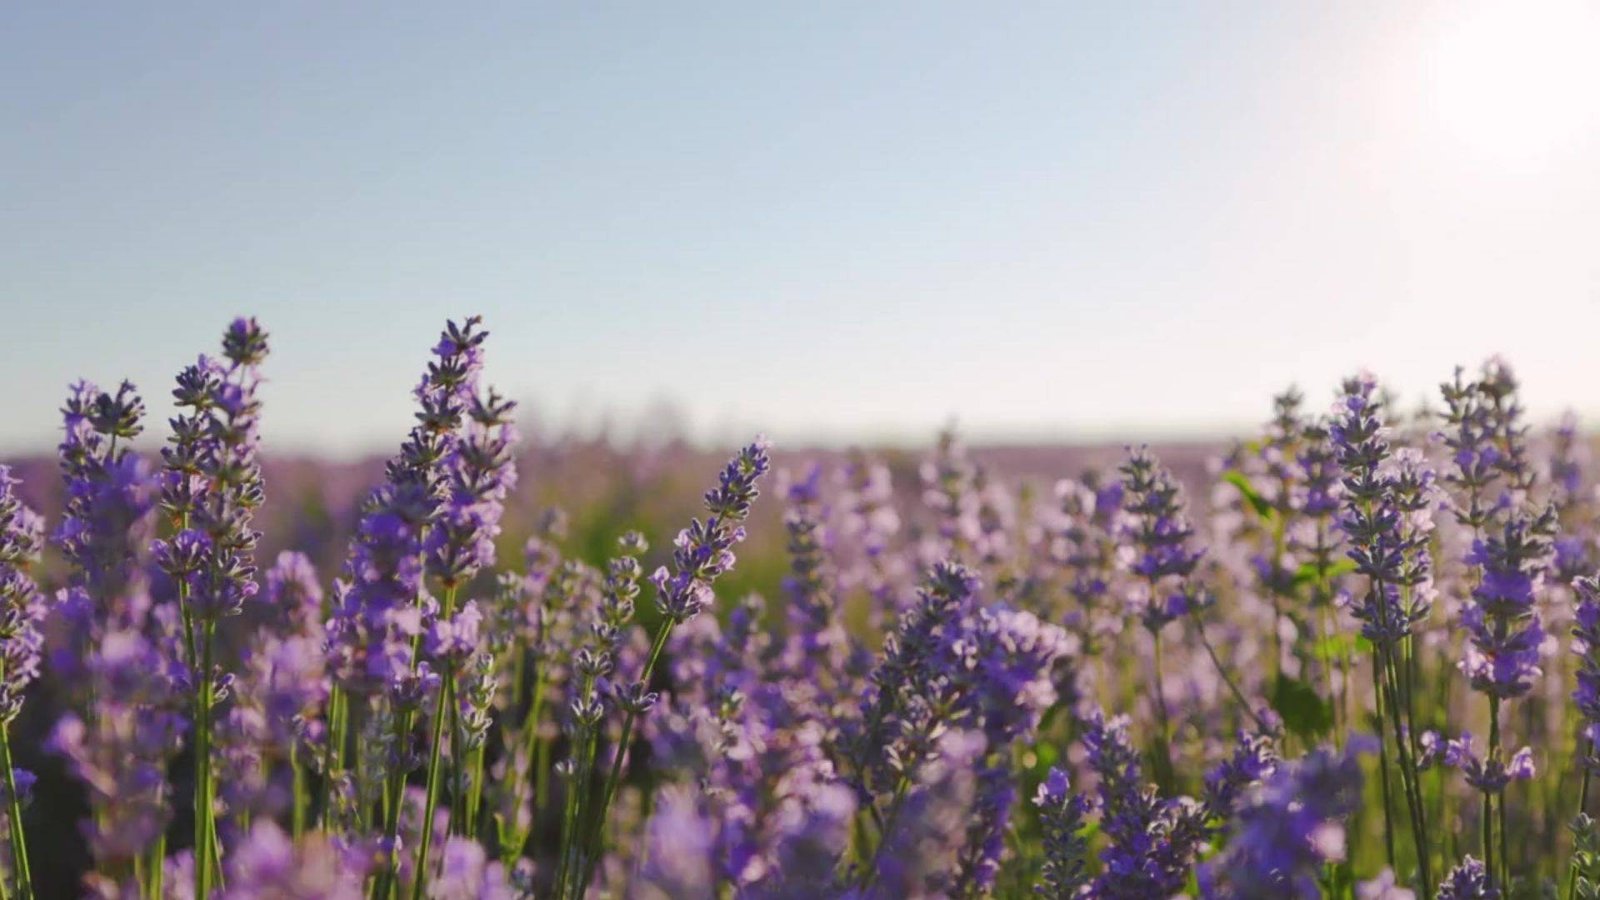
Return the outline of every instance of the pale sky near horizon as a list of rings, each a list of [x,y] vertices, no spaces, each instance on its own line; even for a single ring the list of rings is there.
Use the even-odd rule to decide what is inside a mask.
[[[273,335],[264,432],[272,448],[343,453],[392,447],[410,424],[409,394],[444,317],[483,312],[492,332],[487,377],[555,423],[637,419],[670,400],[697,437],[722,442],[764,430],[781,443],[923,440],[954,415],[973,440],[1111,438],[1223,431],[1266,418],[1272,392],[1296,381],[1321,408],[1341,375],[1366,366],[1411,398],[1495,351],[1516,365],[1536,416],[1570,407],[1600,419],[1600,3],[1371,3],[800,4],[6,4],[0,18],[0,454],[51,446],[68,382],[136,380],[161,435],[172,374],[216,339],[232,314],[256,313]]]

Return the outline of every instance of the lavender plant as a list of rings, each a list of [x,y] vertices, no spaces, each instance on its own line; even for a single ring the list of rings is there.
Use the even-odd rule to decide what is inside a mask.
[[[779,456],[761,439],[739,450],[699,499],[676,490],[696,453],[682,447],[623,453],[599,444],[518,441],[512,404],[486,385],[488,334],[477,317],[446,325],[415,392],[415,423],[381,473],[300,482],[263,450],[260,392],[268,336],[248,317],[227,326],[220,351],[181,370],[157,472],[143,453],[144,407],[135,388],[74,384],[64,407],[57,494],[25,463],[0,469],[0,755],[6,896],[435,898],[451,897],[986,898],[1593,896],[1600,882],[1589,783],[1600,760],[1600,593],[1587,439],[1570,419],[1543,435],[1526,425],[1513,370],[1498,360],[1446,383],[1438,418],[1409,420],[1364,376],[1345,382],[1327,419],[1308,416],[1298,391],[1281,394],[1263,433],[1208,463],[1181,448],[1133,451],[1119,470],[1090,469],[1046,491],[947,432],[921,471],[898,455]],[[62,879],[55,822],[70,817],[85,866]],[[757,499],[775,468],[778,503]],[[677,533],[656,552],[644,536]]]

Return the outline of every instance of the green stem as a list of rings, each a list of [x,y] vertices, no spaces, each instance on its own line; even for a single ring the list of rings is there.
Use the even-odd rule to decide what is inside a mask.
[[[1376,650],[1373,657],[1373,670],[1375,713],[1378,727],[1379,743],[1379,767],[1381,791],[1384,819],[1384,836],[1387,862],[1392,870],[1396,864],[1392,804],[1387,742],[1384,736],[1386,721],[1386,707],[1382,685],[1382,672]]]
[[[16,785],[9,739],[10,722],[0,726],[0,764],[4,769],[9,805],[9,830],[15,876],[22,900],[31,900],[33,893],[30,866],[21,813],[21,804]]]
[[[628,752],[637,714],[629,709],[624,718],[622,728],[600,802],[593,811],[584,829],[582,879],[574,888],[580,897],[590,882],[600,854],[601,835],[612,802],[619,785],[621,774]],[[667,618],[658,631],[640,678],[641,683],[648,685],[656,665],[674,625],[674,620]]]
[[[196,676],[196,764],[194,812],[196,837],[195,868],[195,898],[204,900],[210,896],[212,868],[213,832],[213,807],[211,797],[210,720],[212,693],[211,677],[212,653],[211,629],[209,623],[200,623],[202,629],[201,642],[201,667]]]
[[[293,840],[298,841],[304,831],[306,810],[306,787],[304,773],[298,758],[298,742],[290,745],[289,759],[292,781],[292,803],[291,824]]]
[[[579,764],[570,783],[564,807],[559,859],[556,880],[556,898],[564,897],[567,877],[572,868],[576,851],[574,840],[584,810],[586,797],[591,789],[592,768],[597,740],[597,726],[579,723],[580,730],[573,753]],[[584,678],[578,696],[587,698],[594,690],[595,676],[589,675]]]
[[[347,699],[342,689],[336,683],[330,691],[327,709],[327,732],[323,749],[323,777],[318,791],[317,822],[325,831],[331,823],[331,791],[336,771],[342,771],[347,719]]]
[[[432,823],[437,806],[442,747],[443,728],[446,716],[447,703],[453,694],[453,673],[447,669],[439,693],[435,708],[430,758],[427,771],[425,811],[422,819],[421,832],[412,888],[412,900],[421,900],[426,880],[427,863],[433,830]]]
[[[1483,791],[1482,814],[1483,852],[1485,860],[1485,868],[1493,882],[1498,883],[1503,893],[1507,886],[1501,879],[1500,870],[1496,865],[1495,858],[1494,823],[1492,795],[1487,791]],[[1489,760],[1497,760],[1500,740],[1499,721],[1499,698],[1489,695],[1490,715]]]
[[[1229,689],[1236,701],[1256,725],[1263,733],[1269,729],[1224,667],[1205,633],[1204,625],[1197,616],[1194,622],[1202,644],[1213,664],[1214,668],[1223,682]]]
[[[1578,814],[1582,815],[1587,811],[1591,772],[1585,758],[1587,754],[1580,751],[1579,760],[1580,764],[1583,768],[1578,804]],[[1566,895],[1569,900],[1576,898],[1578,872],[1576,861],[1576,852],[1574,852],[1572,862],[1569,867],[1569,877]]]
[[[910,780],[903,774],[897,782],[883,826],[880,830],[878,842],[863,873],[861,896],[870,897],[877,875],[880,859],[896,824],[910,785]]]
[[[467,806],[467,826],[469,834],[476,837],[480,829],[480,813],[486,761],[487,735],[483,739],[473,751],[471,764],[469,768],[472,780],[469,792]]]
[[[1153,760],[1157,782],[1164,792],[1171,792],[1174,773],[1171,755],[1171,734],[1170,719],[1165,697],[1164,689],[1162,644],[1159,630],[1151,629],[1153,642],[1154,690],[1156,705],[1158,732],[1157,752]]]

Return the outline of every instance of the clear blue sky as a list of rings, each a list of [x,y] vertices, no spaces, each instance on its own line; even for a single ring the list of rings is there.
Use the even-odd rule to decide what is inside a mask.
[[[482,311],[493,332],[489,377],[557,422],[634,417],[669,397],[709,440],[765,429],[781,442],[921,439],[954,414],[976,439],[1119,436],[1225,428],[1264,417],[1272,390],[1298,380],[1321,405],[1339,375],[1363,365],[1418,395],[1462,363],[1501,350],[1522,370],[1534,411],[1600,411],[1600,78],[1593,65],[1600,9],[1558,1],[1500,7],[1413,3],[665,4],[5,4],[0,16],[0,453],[49,445],[69,380],[135,378],[163,417],[171,376],[239,312],[257,313],[274,335],[266,428],[273,447],[344,452],[392,446],[409,424],[408,393],[443,317]]]

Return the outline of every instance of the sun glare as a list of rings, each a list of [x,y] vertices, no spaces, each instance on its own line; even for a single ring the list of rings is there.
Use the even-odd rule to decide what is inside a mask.
[[[1485,5],[1466,12],[1443,31],[1428,61],[1435,110],[1444,128],[1473,153],[1510,161],[1534,161],[1570,148],[1597,129],[1600,112],[1600,3],[1578,0],[1553,0],[1529,3],[1508,2]]]

